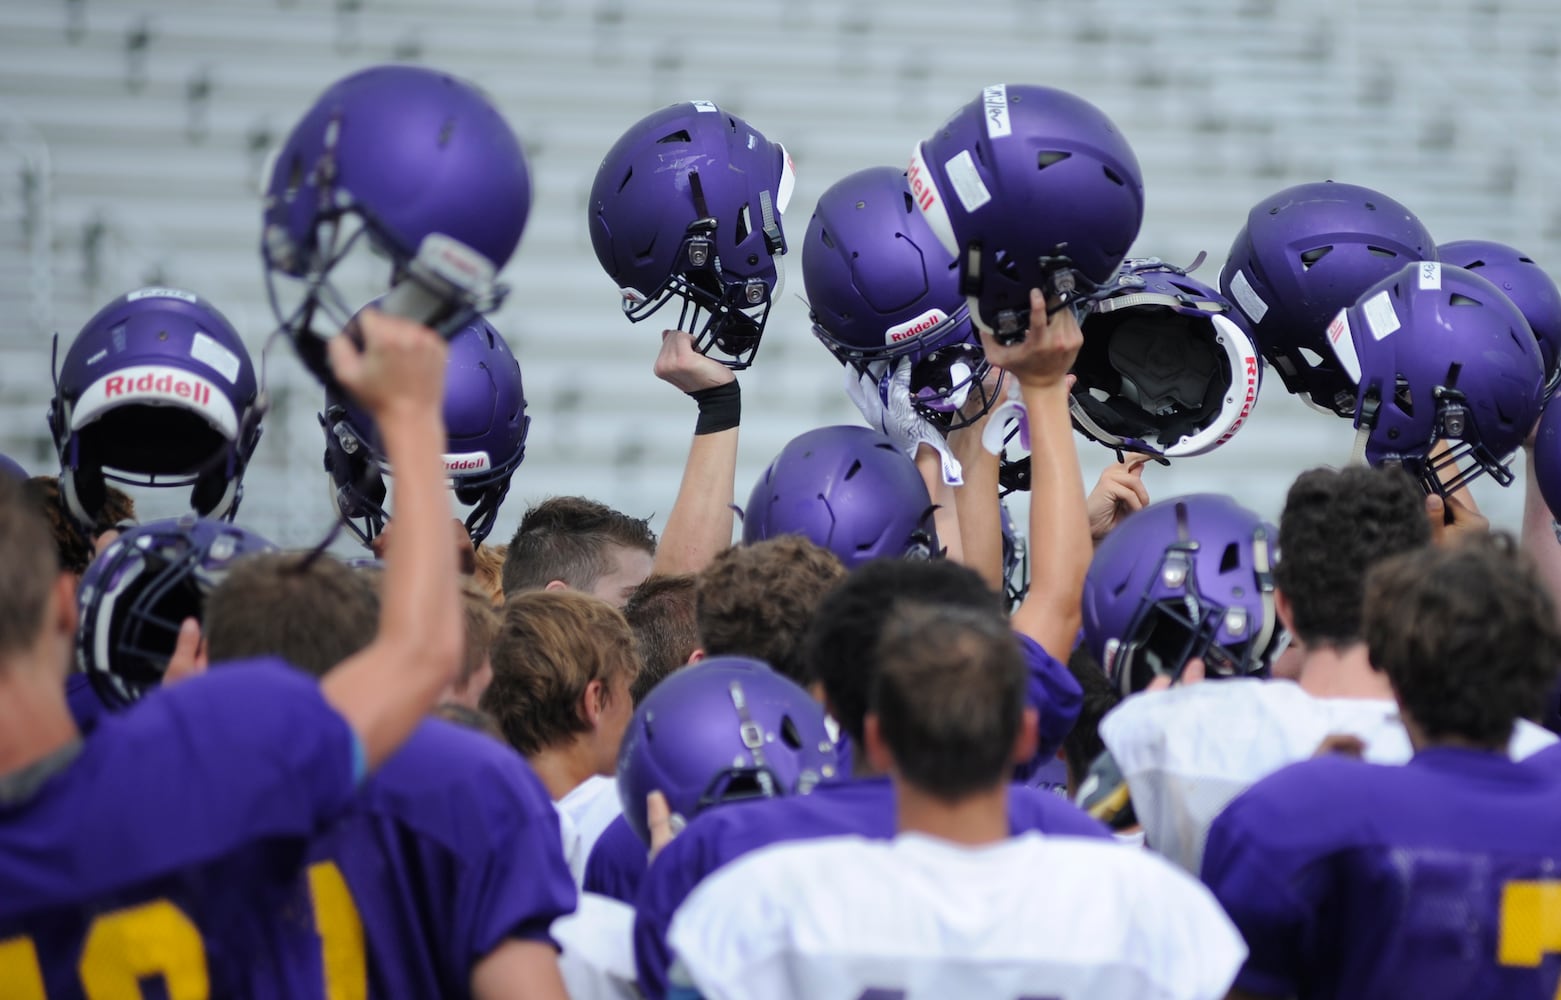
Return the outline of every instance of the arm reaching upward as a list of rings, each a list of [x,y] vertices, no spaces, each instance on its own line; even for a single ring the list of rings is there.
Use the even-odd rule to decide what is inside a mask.
[[[733,504],[740,415],[740,392],[732,369],[695,351],[690,334],[670,329],[663,332],[663,343],[654,368],[656,376],[684,391],[699,403],[700,412],[677,496],[655,556],[652,575],[697,573],[731,543],[733,530]]]

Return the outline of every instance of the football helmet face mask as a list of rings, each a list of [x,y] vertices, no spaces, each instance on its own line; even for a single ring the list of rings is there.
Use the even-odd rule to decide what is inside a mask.
[[[951,254],[943,248],[914,204],[902,170],[882,167],[859,171],[837,182],[821,196],[804,238],[803,274],[815,335],[840,363],[880,378],[880,391],[892,375],[892,364],[909,357],[911,399],[921,417],[945,432],[967,426],[988,411],[1000,394],[1000,373],[993,374],[971,323]]]
[[[206,599],[240,557],[276,549],[269,541],[246,529],[215,520],[187,517],[154,521],[128,528],[95,559],[81,579],[77,593],[79,616],[76,640],[77,662],[106,706],[121,709],[160,684],[176,644],[181,624],[186,617],[202,618]]]
[[[750,366],[755,355],[772,305],[780,295],[783,272],[777,259],[788,250],[780,219],[793,189],[793,170],[786,151],[742,119],[705,100],[673,105],[644,117],[619,138],[600,164],[590,193],[589,224],[593,247],[602,268],[619,286],[625,315],[634,323],[647,318],[675,299],[681,304],[677,327],[690,333],[698,350],[737,370]]]
[[[60,462],[60,491],[72,515],[84,524],[95,525],[106,501],[106,480],[147,487],[191,487],[191,509],[203,516],[233,519],[242,498],[242,478],[261,434],[256,375],[247,350],[233,327],[216,308],[191,293],[173,288],[142,288],[113,300],[86,323],[57,365],[48,422]]]
[[[1468,269],[1496,285],[1522,312],[1538,342],[1545,367],[1547,392],[1553,392],[1561,380],[1561,291],[1547,273],[1530,258],[1512,247],[1491,241],[1467,240],[1443,244],[1437,248],[1438,259],[1443,263]]]
[[[491,530],[514,473],[523,460],[529,424],[520,368],[503,337],[483,317],[477,317],[451,337],[447,364],[443,411],[447,437],[444,465],[456,500],[472,508],[464,522],[474,546],[481,543]],[[326,435],[325,467],[332,479],[334,503],[343,522],[367,546],[381,532],[390,516],[384,507],[386,488],[383,476],[391,473],[373,420],[348,397],[328,387],[325,412],[319,416]]]
[[[1266,674],[1281,643],[1282,630],[1275,611],[1272,572],[1276,530],[1226,496],[1199,494],[1159,501],[1128,517],[1099,543],[1086,576],[1083,597],[1084,641],[1124,695],[1144,689],[1156,676],[1180,677],[1190,659],[1202,658],[1209,678]]]
[[[450,334],[476,312],[496,309],[507,290],[493,280],[518,246],[532,200],[529,168],[516,135],[489,101],[469,83],[427,68],[384,64],[351,74],[329,87],[293,129],[275,159],[264,192],[261,250],[274,312],[307,366],[325,383],[331,383],[323,344],[342,329],[363,300],[393,288],[384,307]],[[361,239],[390,265],[390,278],[356,294],[339,286],[352,270],[342,266]],[[283,300],[290,284],[298,284],[298,302]]]
[[[947,251],[957,259],[961,293],[967,298],[973,318],[1001,341],[1018,342],[1029,325],[1029,290],[1039,288],[1066,303],[1110,280],[1138,234],[1145,205],[1140,165],[1122,134],[1099,108],[1070,93],[1052,88],[1012,84],[990,86],[914,149],[907,177],[914,201]]]
[[[1075,427],[1092,439],[1113,448],[1169,457],[1183,457],[1207,453],[1230,439],[1244,423],[1256,403],[1261,381],[1261,366],[1257,351],[1229,302],[1217,291],[1158,259],[1126,260],[1106,294],[1090,303],[1082,322],[1084,342],[1072,372],[1077,379],[1069,400]]]
[[[1355,304],[1339,312],[1328,328],[1328,341],[1341,370],[1356,383],[1355,424],[1369,465],[1400,464],[1429,492],[1446,496],[1486,473],[1505,486],[1515,478],[1505,462],[1532,430],[1544,403],[1544,367],[1538,344],[1518,307],[1492,283],[1469,270],[1432,261],[1410,265],[1366,290]],[[1437,459],[1429,456],[1438,439],[1453,446]]]
[[[1267,361],[1278,371],[1287,389],[1317,409],[1348,418],[1354,410],[1354,384],[1340,368],[1327,345],[1327,326],[1340,309],[1352,305],[1364,290],[1412,262],[1436,259],[1436,245],[1422,223],[1404,205],[1373,189],[1330,181],[1289,187],[1255,204],[1234,241],[1218,281],[1223,295],[1239,307],[1252,338]]]
[[[744,545],[790,534],[798,534],[833,552],[849,570],[877,558],[932,558],[941,554],[932,520],[934,506],[917,466],[884,435],[861,426],[841,425],[810,430],[789,442],[755,484],[742,515]]]
[[[822,708],[805,690],[758,660],[732,656],[713,657],[675,672],[656,686],[636,709],[621,745],[617,767],[617,783],[623,814],[643,842],[650,843],[645,801],[649,792],[659,790],[667,797],[675,832],[704,809],[730,801],[807,794],[818,784],[844,774],[838,745],[829,737]]]
[[[1027,593],[1030,585],[1029,554],[1028,539],[1018,529],[1006,503],[1000,503],[1005,600],[1010,611],[1017,609]]]

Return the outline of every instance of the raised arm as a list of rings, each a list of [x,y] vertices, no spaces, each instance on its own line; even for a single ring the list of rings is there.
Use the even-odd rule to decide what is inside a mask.
[[[658,377],[687,393],[698,404],[699,414],[679,490],[654,558],[653,576],[698,572],[731,543],[733,530],[733,504],[741,403],[740,390],[732,369],[697,352],[688,333],[667,329],[653,370]]]
[[[344,334],[330,342],[330,360],[337,379],[373,417],[394,472],[393,497],[397,529],[396,543],[386,554],[380,627],[373,643],[336,666],[320,682],[325,697],[351,726],[361,742],[369,768],[376,766],[405,740],[458,671],[463,638],[455,551],[450,542],[451,509],[442,463],[445,434],[441,412],[447,349],[441,337],[419,324],[370,309],[360,316],[364,347],[360,352]]]
[[[1004,587],[1004,566],[1001,513],[998,499],[1000,457],[986,450],[980,440],[987,421],[985,417],[967,427],[952,431],[948,436],[949,444],[962,467],[964,484],[953,489],[956,500],[959,535],[962,546],[960,561],[980,574],[989,587],[1001,593]]]

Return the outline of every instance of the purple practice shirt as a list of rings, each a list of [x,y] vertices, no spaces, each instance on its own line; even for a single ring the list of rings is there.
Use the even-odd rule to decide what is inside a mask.
[[[66,696],[69,709],[78,729],[85,733],[91,732],[96,726],[99,718],[109,711],[102,701],[85,673],[73,671],[66,680]]]
[[[646,873],[637,898],[634,930],[636,962],[640,986],[652,1000],[665,997],[671,957],[665,938],[674,913],[701,880],[730,861],[770,844],[848,834],[888,840],[896,834],[895,792],[887,777],[872,777],[820,784],[809,795],[729,803],[702,812],[663,849]],[[1038,789],[1010,786],[1009,819],[1013,834],[1035,831],[1057,835],[1111,839],[1107,829],[1061,797]]]
[[[471,973],[477,963],[509,938],[550,941],[548,929],[555,918],[576,909],[577,892],[563,854],[557,812],[540,781],[519,754],[492,738],[444,721],[431,718],[368,780],[347,815],[313,845],[309,859],[317,865],[333,862],[342,874],[360,918],[367,951],[370,997],[468,997]]]
[[[1495,753],[1440,748],[1423,750],[1404,766],[1380,766],[1334,756],[1301,762],[1265,778],[1235,800],[1214,822],[1208,838],[1202,875],[1247,940],[1250,954],[1236,984],[1257,995],[1315,998],[1517,998],[1554,996],[1561,973],[1561,917],[1561,778]]]
[[[635,901],[639,886],[648,867],[648,850],[623,815],[619,815],[606,828],[593,847],[587,862],[583,884],[584,890],[613,898],[632,906]]]
[[[1083,694],[1081,686],[1066,665],[1052,656],[1035,640],[1021,633],[1015,633],[1028,667],[1027,704],[1038,712],[1039,742],[1035,756],[1028,762],[1015,769],[1014,780],[1027,784],[1035,774],[1053,760],[1082,710]]]
[[[325,702],[315,681],[277,661],[253,661],[151,693],[129,713],[102,716],[85,740],[51,762],[59,768],[30,788],[26,772],[5,776],[0,792],[0,941],[25,936],[36,950],[36,964],[25,946],[0,949],[0,993],[22,989],[37,964],[46,996],[141,995],[137,981],[189,976],[204,968],[212,996],[316,996],[321,988],[320,950],[309,926],[301,872],[309,839],[348,805],[355,787],[355,738],[345,721]]]

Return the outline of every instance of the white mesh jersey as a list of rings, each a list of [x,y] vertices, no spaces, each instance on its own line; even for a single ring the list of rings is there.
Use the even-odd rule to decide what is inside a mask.
[[[1152,854],[1096,840],[1030,834],[974,849],[911,833],[887,842],[848,836],[782,844],[749,854],[704,879],[674,916],[668,937],[675,956],[673,983],[696,988],[708,1000],[862,1000],[944,1000],[955,997],[1171,1000],[1223,997],[1246,955],[1245,943],[1204,886]]]
[[[553,922],[550,933],[561,949],[559,964],[570,1000],[640,1000],[641,995],[637,987],[632,938],[634,910],[620,901],[592,893],[581,893],[576,911]]]
[[[1413,751],[1394,702],[1387,699],[1314,698],[1293,682],[1231,679],[1138,694],[1127,699],[1103,719],[1100,729],[1102,739],[1128,783],[1133,805],[1150,847],[1195,875],[1199,873],[1207,835],[1213,821],[1235,797],[1260,779],[1292,763],[1311,757],[1329,734],[1350,734],[1365,743],[1365,760],[1391,765],[1408,761]],[[1519,722],[1508,750],[1518,760],[1556,741],[1554,735],[1531,723]]]
[[[555,803],[560,816],[560,827],[565,856],[577,887],[583,887],[585,868],[594,844],[604,831],[621,813],[615,778],[595,774],[567,793]]]

